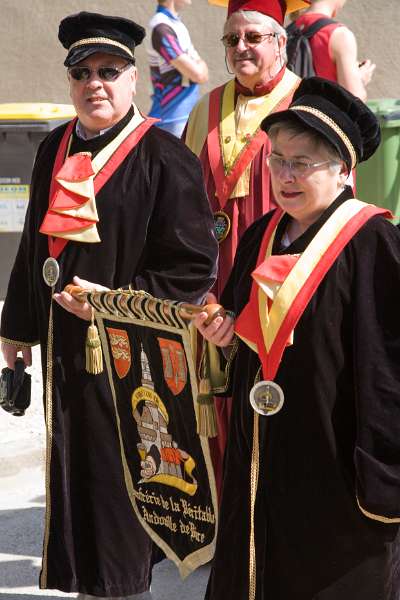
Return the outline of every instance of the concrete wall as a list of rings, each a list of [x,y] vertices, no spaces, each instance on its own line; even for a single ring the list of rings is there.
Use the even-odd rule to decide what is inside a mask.
[[[82,10],[86,10],[130,17],[145,25],[154,11],[156,0],[0,0],[0,102],[69,102],[65,71],[62,65],[66,53],[57,40],[58,23],[63,16]],[[360,59],[368,57],[377,63],[378,67],[369,93],[370,97],[391,97],[400,98],[400,45],[398,41],[398,34],[400,23],[400,0],[387,0],[383,11],[381,3],[374,0],[349,0],[340,17],[355,33],[358,38]],[[191,32],[194,43],[203,58],[207,60],[211,75],[209,84],[203,87],[204,92],[227,79],[222,47],[219,42],[225,15],[224,9],[209,6],[206,0],[192,0],[192,5],[182,15]],[[138,47],[137,52],[140,81],[137,102],[144,111],[149,107],[150,84],[144,47]]]

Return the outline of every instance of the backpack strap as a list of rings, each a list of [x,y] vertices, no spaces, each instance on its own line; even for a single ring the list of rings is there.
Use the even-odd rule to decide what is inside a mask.
[[[335,24],[339,23],[336,20],[326,17],[316,20],[310,27],[300,30],[302,35],[307,39],[309,39],[315,35],[319,31],[325,27],[331,24]]]

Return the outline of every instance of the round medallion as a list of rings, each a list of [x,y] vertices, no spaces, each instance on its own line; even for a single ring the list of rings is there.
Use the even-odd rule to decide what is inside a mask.
[[[219,244],[226,239],[230,231],[231,226],[231,222],[229,216],[223,211],[217,211],[214,215],[214,225],[216,238]]]
[[[42,274],[43,272],[43,277],[45,282],[49,287],[53,287],[58,281],[60,272],[59,265],[55,258],[50,257],[46,259],[43,265]]]
[[[254,410],[258,413],[264,416],[271,416],[280,411],[284,403],[284,395],[283,391],[279,385],[272,381],[260,381],[252,387],[250,394],[250,402]]]

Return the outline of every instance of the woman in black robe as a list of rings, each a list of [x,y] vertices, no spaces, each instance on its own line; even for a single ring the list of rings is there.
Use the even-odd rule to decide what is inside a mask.
[[[315,77],[301,83],[288,111],[267,118],[262,125],[272,140],[270,167],[274,192],[279,208],[265,215],[247,230],[238,249],[233,270],[222,298],[223,305],[238,316],[218,317],[205,327],[205,312],[195,322],[206,339],[224,349],[234,402],[227,453],[217,548],[206,597],[211,600],[400,600],[400,318],[400,233],[376,208],[353,199],[353,191],[346,183],[350,169],[373,153],[379,142],[379,129],[375,117],[363,103],[335,84]],[[302,259],[305,266],[317,242],[319,255],[298,295],[308,289],[282,347],[282,357],[267,351],[268,334],[273,326],[274,304]],[[272,230],[275,234],[269,258],[259,252]],[[314,288],[307,287],[323,263]],[[337,233],[327,242],[328,227]],[[355,207],[355,213],[348,217],[348,207]],[[287,310],[297,310],[295,299]],[[261,379],[274,380],[255,385]],[[296,271],[295,284],[302,274]]]

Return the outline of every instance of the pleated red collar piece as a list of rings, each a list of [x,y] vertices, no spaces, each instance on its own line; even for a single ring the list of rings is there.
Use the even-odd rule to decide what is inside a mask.
[[[48,236],[49,252],[50,256],[57,258],[67,244],[69,240],[91,243],[100,242],[96,224],[98,220],[95,196],[116,170],[130,152],[156,120],[140,117],[139,121],[136,112],[124,130],[101,151],[106,154],[103,163],[92,168],[98,156],[92,161],[91,153],[78,153],[68,157],[72,133],[76,123],[76,118],[68,124],[59,146],[54,164],[49,196],[49,206],[39,231]]]

